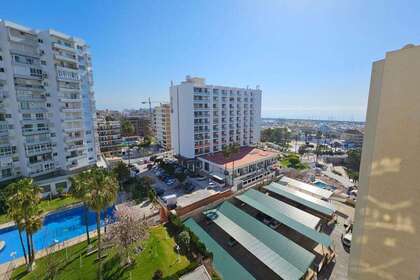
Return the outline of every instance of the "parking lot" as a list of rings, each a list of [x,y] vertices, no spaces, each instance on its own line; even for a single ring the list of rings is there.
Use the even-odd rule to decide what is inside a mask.
[[[349,253],[344,247],[341,241],[341,234],[345,231],[344,224],[347,218],[354,219],[354,208],[339,202],[332,202],[336,208],[338,213],[337,218],[337,223],[335,227],[330,236],[333,239],[334,247],[336,254],[335,262],[333,262],[326,266],[322,273],[318,275],[318,279],[327,280],[325,279],[336,280],[348,280],[348,275]]]
[[[140,171],[138,176],[148,176],[154,179],[154,183],[153,186],[157,192],[160,197],[171,195],[177,195],[177,207],[184,207],[206,198],[226,189],[214,183],[209,179],[204,177],[198,178],[188,178],[187,180],[189,187],[181,186],[177,179],[173,184],[168,184],[161,176],[163,170],[157,167],[157,165],[150,170],[147,168],[147,164],[133,162],[132,164]],[[170,178],[174,178],[173,177],[166,175]]]

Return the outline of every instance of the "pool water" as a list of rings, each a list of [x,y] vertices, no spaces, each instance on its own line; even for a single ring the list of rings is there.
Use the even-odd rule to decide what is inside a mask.
[[[38,232],[34,234],[33,239],[36,251],[38,251],[52,245],[55,240],[62,242],[84,234],[85,234],[85,223],[84,207],[74,207],[76,208],[67,209],[62,211],[49,214],[44,219],[42,228]],[[24,256],[23,253],[20,242],[18,232],[15,226],[14,226],[3,229],[0,230],[0,240],[6,241],[6,245],[2,251],[0,251],[0,264],[7,262],[12,260],[11,253],[16,251],[16,259]],[[89,231],[96,230],[96,213],[89,211],[88,214],[88,225]],[[113,216],[114,208],[110,207],[107,211],[108,218]],[[26,234],[22,231],[22,237],[26,246]],[[101,215],[101,223],[103,226],[103,215]]]
[[[314,182],[314,185],[320,188],[328,190],[333,191],[336,189],[335,187],[327,184],[321,181],[318,181]]]

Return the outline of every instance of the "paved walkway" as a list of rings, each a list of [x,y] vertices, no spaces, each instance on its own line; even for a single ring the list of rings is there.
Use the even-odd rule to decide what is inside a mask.
[[[340,183],[346,188],[348,188],[355,185],[347,178],[339,175],[338,175],[332,172],[331,166],[328,166],[328,168],[326,171],[322,171],[323,174],[333,179],[334,179]]]
[[[84,234],[79,236],[60,243],[59,242],[60,246],[56,246],[55,250],[51,251],[48,247],[42,250],[36,252],[36,260],[41,258],[43,257],[48,253],[50,253],[61,250],[68,247],[72,246],[81,242],[86,241],[86,234]],[[22,257],[13,261],[2,264],[0,264],[0,279],[10,279],[6,277],[8,277],[10,273],[10,270],[25,264],[25,260],[24,257]],[[89,232],[90,237],[96,237],[97,234],[95,229],[94,231]]]

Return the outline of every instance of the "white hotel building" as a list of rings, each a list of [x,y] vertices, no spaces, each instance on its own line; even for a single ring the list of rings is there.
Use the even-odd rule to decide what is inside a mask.
[[[192,77],[187,76],[185,81],[178,85],[174,85],[170,86],[172,137],[172,144],[175,155],[179,155],[185,158],[194,158],[201,155],[221,151],[223,146],[232,143],[238,143],[242,146],[248,146],[258,143],[260,138],[261,104],[261,90],[209,85],[205,85],[205,79]]]
[[[96,151],[97,141],[95,126],[96,121],[91,59],[89,52],[89,47],[83,40],[52,30],[39,31],[9,22],[0,20],[0,182],[20,176],[27,176],[36,177],[49,174],[65,174],[95,164],[97,160],[97,155]]]

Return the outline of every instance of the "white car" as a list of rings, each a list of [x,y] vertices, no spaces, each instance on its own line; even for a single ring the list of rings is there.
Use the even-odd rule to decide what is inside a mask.
[[[344,235],[343,234],[341,238],[343,245],[344,246],[348,248],[350,248],[351,247],[352,233],[348,233]]]

